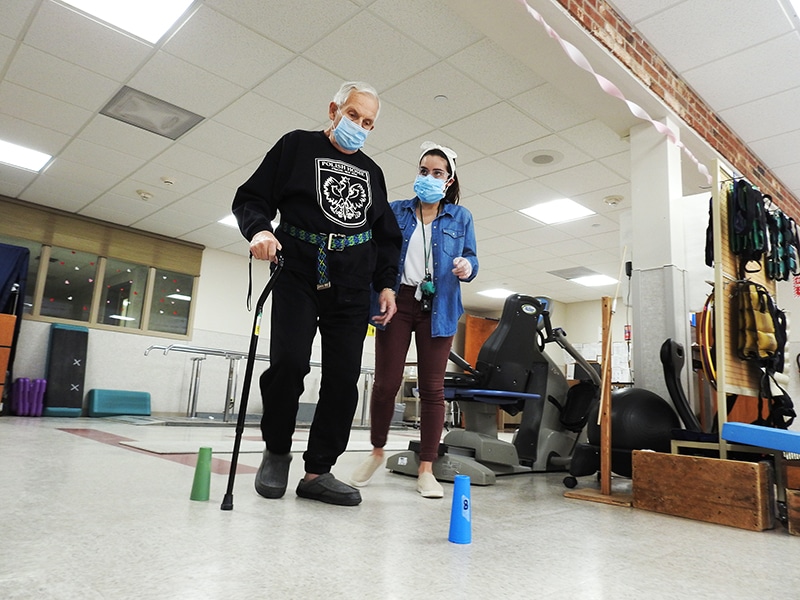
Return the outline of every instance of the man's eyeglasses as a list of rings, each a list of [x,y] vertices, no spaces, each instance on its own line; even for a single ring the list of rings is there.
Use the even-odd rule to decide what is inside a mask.
[[[430,174],[436,179],[445,180],[449,179],[449,174],[445,171],[438,169],[434,169],[430,171],[425,167],[420,167],[418,173],[424,177]]]

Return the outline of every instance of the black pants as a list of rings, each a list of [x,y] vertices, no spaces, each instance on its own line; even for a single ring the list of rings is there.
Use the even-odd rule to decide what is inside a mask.
[[[272,303],[270,342],[270,367],[261,375],[260,384],[264,410],[261,425],[263,438],[269,451],[280,454],[290,453],[300,395],[304,392],[304,378],[309,372],[313,340],[319,328],[322,343],[320,392],[306,450],[303,456],[306,472],[320,474],[328,472],[346,448],[358,400],[358,384],[364,340],[369,316],[369,291],[336,286],[323,290],[316,290],[316,282],[286,269],[279,277],[271,295]]]

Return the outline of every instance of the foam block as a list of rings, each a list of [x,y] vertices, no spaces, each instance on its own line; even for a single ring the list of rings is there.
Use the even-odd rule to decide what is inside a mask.
[[[88,407],[88,416],[93,417],[98,417],[122,415],[131,415],[150,416],[150,393],[124,390],[91,389],[87,395]]]
[[[730,442],[796,453],[800,453],[800,432],[797,432],[762,426],[736,422],[726,422],[723,426],[721,437]]]

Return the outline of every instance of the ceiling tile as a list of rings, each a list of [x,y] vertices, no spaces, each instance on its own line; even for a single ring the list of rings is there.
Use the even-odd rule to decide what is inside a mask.
[[[458,139],[471,139],[474,147],[490,155],[512,148],[547,135],[549,131],[506,102],[502,102],[443,127],[444,131]]]
[[[38,176],[34,182],[21,194],[20,199],[37,204],[43,204],[50,207],[69,212],[77,212],[101,194],[104,190],[97,188],[90,187],[84,184],[49,176],[45,174]]]
[[[482,195],[472,195],[463,198],[461,204],[471,211],[474,220],[477,221],[484,218],[488,218],[508,211],[508,208]]]
[[[425,0],[404,0],[400,2],[393,0],[378,0],[369,6],[369,11],[414,41],[430,50],[440,57],[449,56],[481,38],[481,34],[465,22],[456,18],[446,5]]]
[[[70,144],[58,157],[80,164],[91,165],[101,170],[121,176],[128,175],[144,164],[144,160],[132,156],[126,153],[117,151],[83,140],[77,139]]]
[[[563,195],[543,185],[534,179],[527,179],[518,183],[501,188],[485,192],[485,196],[495,201],[501,205],[507,208],[515,211],[524,209],[536,204],[549,200],[553,200],[562,197]]]
[[[684,71],[683,77],[706,101],[720,111],[783,91],[800,86],[800,38],[796,31],[706,64],[697,68]],[[780,68],[763,68],[779,60]]]
[[[234,84],[165,52],[157,52],[128,83],[128,86],[205,117],[211,116],[239,97],[246,90]]]
[[[250,88],[293,58],[293,53],[271,41],[264,38],[248,28],[205,6],[201,7],[167,43],[163,48],[168,52],[194,65],[245,88]]]
[[[118,183],[121,176],[95,167],[90,164],[84,163],[77,163],[66,159],[62,157],[56,158],[48,168],[46,172],[49,177],[55,177],[62,178],[66,180],[103,190],[111,188]]]
[[[610,4],[613,6],[627,18],[630,23],[636,23],[645,18],[649,17],[686,0],[648,0],[645,3],[640,0],[609,0]]]
[[[2,108],[0,108],[0,136],[6,141],[17,144],[52,155],[57,155],[70,139],[67,135],[2,113]]]
[[[783,16],[783,10],[778,1],[764,2],[743,2],[732,8],[729,0],[690,0],[678,4],[636,24],[640,33],[666,56],[674,69],[684,71],[732,54],[774,38],[791,31],[791,23]],[[748,24],[742,35],[733,34],[741,28],[743,23]]]
[[[140,159],[151,159],[171,145],[172,141],[164,137],[134,126],[103,115],[97,115],[82,131],[79,139],[135,156]]]
[[[460,167],[459,177],[462,184],[479,193],[507,186],[524,180],[525,176],[518,171],[512,169],[492,158],[485,158]]]
[[[80,211],[82,215],[122,225],[129,226],[156,211],[158,207],[143,201],[133,195],[122,195],[109,192],[102,195],[86,206]]]
[[[800,86],[779,93],[736,106],[720,112],[720,117],[747,143],[766,138],[786,132],[786,115],[794,114],[800,104]]]
[[[448,58],[448,62],[476,81],[502,98],[507,99],[543,84],[544,80],[522,63],[511,57],[492,41],[487,38],[481,40]]]
[[[610,128],[597,120],[592,120],[561,131],[559,135],[594,158],[601,158],[629,151],[630,145],[628,138],[622,138]]]
[[[4,106],[7,114],[32,123],[70,135],[76,134],[87,121],[93,117],[93,113],[70,104],[8,82],[2,82],[0,86],[0,106]]]
[[[442,126],[489,107],[499,102],[499,98],[446,63],[439,63],[422,71],[383,93],[382,97],[399,106],[413,107],[416,111],[416,116],[437,127]],[[439,102],[434,98],[440,95],[447,99]]]
[[[17,38],[21,36],[24,27],[33,10],[39,2],[39,0],[4,0],[0,5],[0,34],[13,38]]]
[[[546,174],[582,164],[590,161],[591,157],[576,146],[557,135],[546,135],[528,143],[497,154],[495,158],[507,165],[525,174],[534,179]],[[548,155],[556,158],[552,162],[543,164],[533,162],[533,156]]]
[[[263,157],[268,149],[262,140],[251,136],[213,120],[206,120],[181,137],[180,145],[202,151],[206,154],[225,160],[238,166]]]
[[[247,256],[249,245],[244,239],[239,231],[235,229],[222,224],[214,223],[190,232],[180,236],[181,239],[192,242],[201,244],[209,248],[220,248],[232,245],[236,248],[241,248],[240,255]]]
[[[253,29],[294,52],[303,51],[330,32],[338,25],[351,19],[359,7],[346,0],[305,0],[301,2],[285,2],[278,0],[206,0],[205,4],[245,26]]]
[[[201,180],[212,181],[229,173],[238,168],[240,165],[183,144],[178,144],[170,147],[157,157],[157,162],[170,170],[161,175],[168,176],[172,170],[188,174]]]
[[[555,173],[544,175],[539,178],[540,182],[562,193],[569,198],[591,191],[605,188],[621,184],[624,180],[618,175],[597,162],[592,162],[563,170]]]
[[[510,102],[541,124],[554,132],[569,128],[592,119],[591,115],[578,104],[574,102],[567,96],[558,91],[552,84],[546,83],[513,97]]]
[[[795,130],[756,141],[751,144],[751,147],[760,158],[770,164],[773,169],[796,163],[798,156],[800,156],[800,129]]]
[[[243,96],[215,116],[215,121],[263,140],[270,145],[265,148],[265,152],[281,137],[290,130],[299,129],[309,129],[314,126],[315,122],[304,116],[287,108],[256,94],[250,93]]]
[[[435,63],[438,59],[435,55],[403,35],[369,13],[363,12],[356,15],[312,47],[304,54],[311,60],[346,79],[354,79],[368,82],[380,92]],[[354,52],[351,44],[354,39],[359,39],[360,47],[370,51]],[[392,64],[392,69],[383,68],[387,64]]]
[[[298,57],[269,77],[253,89],[254,92],[304,115],[315,122],[326,120],[328,115],[328,107],[343,81],[340,77],[301,57]],[[379,119],[383,120],[384,112],[383,107]]]
[[[119,82],[127,80],[152,51],[152,46],[115,30],[62,5],[49,1],[42,4],[25,36],[25,43],[64,60],[86,68]]]
[[[97,111],[115,94],[119,87],[117,82],[92,71],[48,54],[24,43],[17,51],[7,73],[7,79],[24,87],[91,111]]]
[[[177,211],[170,208],[166,208],[158,211],[134,223],[133,226],[148,231],[171,237],[178,237],[196,229],[202,229],[207,224],[207,220],[190,212]]]

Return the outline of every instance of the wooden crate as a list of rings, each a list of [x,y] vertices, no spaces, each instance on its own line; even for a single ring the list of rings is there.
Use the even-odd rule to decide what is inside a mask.
[[[800,460],[794,459],[784,461],[785,473],[784,479],[787,489],[800,490]]]
[[[774,485],[772,469],[766,461],[757,463],[642,451],[633,451],[632,491],[634,507],[656,512],[756,531],[773,528],[775,522]]]
[[[786,494],[788,523],[788,530],[791,535],[800,535],[800,490],[787,490]]]

